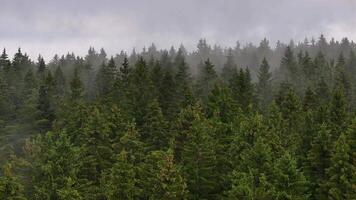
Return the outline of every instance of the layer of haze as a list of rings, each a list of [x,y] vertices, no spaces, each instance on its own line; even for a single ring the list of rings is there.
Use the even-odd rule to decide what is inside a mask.
[[[98,49],[104,47],[109,55],[116,53],[123,49],[129,51],[135,48],[139,50],[153,42],[160,48],[168,48],[172,45],[178,46],[181,42],[190,50],[194,50],[198,39],[205,37],[210,44],[218,43],[223,46],[234,46],[236,41],[257,43],[265,37],[270,40],[273,47],[277,39],[287,43],[291,38],[298,41],[308,37],[317,37],[322,33],[329,39],[333,37],[338,40],[345,36],[351,40],[356,41],[356,0],[239,0],[114,0],[63,0],[59,1],[47,0],[0,0],[0,47],[6,47],[11,56],[19,46],[33,58],[37,58],[38,54],[42,54],[46,59],[50,59],[55,53],[62,54],[69,52],[74,52],[79,55],[85,55],[90,45]]]

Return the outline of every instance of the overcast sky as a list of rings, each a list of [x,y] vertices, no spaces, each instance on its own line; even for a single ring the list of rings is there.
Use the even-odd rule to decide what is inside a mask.
[[[181,42],[190,50],[194,49],[199,38],[206,38],[209,43],[217,43],[223,46],[233,46],[238,39],[242,44],[248,42],[257,43],[265,37],[270,40],[273,46],[278,39],[287,42],[291,39],[302,40],[306,37],[318,37],[322,32],[328,39],[332,37],[339,39],[346,36],[351,40],[356,41],[356,0],[124,0],[63,0],[59,1],[51,0],[0,0],[0,47],[7,47],[9,54],[13,54],[19,46],[33,58],[37,58],[38,54],[42,54],[46,59],[52,58],[55,53],[62,54],[72,51],[79,55],[85,55],[90,45],[97,49],[104,47],[109,55],[117,53],[122,49],[130,51],[134,47],[139,50],[144,46],[148,46],[153,42],[160,48],[168,48],[172,45],[178,46]]]

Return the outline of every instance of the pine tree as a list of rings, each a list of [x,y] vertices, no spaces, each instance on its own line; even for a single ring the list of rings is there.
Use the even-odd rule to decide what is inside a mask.
[[[162,112],[158,103],[157,100],[152,101],[148,106],[147,113],[143,120],[144,122],[141,132],[142,140],[145,141],[151,150],[156,150],[165,149],[167,148],[171,138],[168,131],[168,125],[164,118],[162,114]]]
[[[281,135],[284,139],[283,138],[284,147],[288,147],[291,151],[291,152],[296,151],[301,143],[301,139],[302,123],[302,109],[300,100],[296,93],[289,84],[285,85],[282,85],[280,89],[279,93],[276,98],[276,102],[278,106],[281,113],[283,128],[282,132],[283,136]]]
[[[217,74],[214,68],[214,65],[209,61],[211,60],[207,59],[204,64],[197,81],[197,93],[203,102],[206,102],[209,95],[213,88],[215,83],[217,80]]]
[[[176,95],[177,97],[176,88],[176,84],[173,75],[172,71],[168,69],[169,70],[165,70],[160,86],[159,91],[159,102],[162,109],[162,112],[167,119],[171,120],[176,117],[176,116],[179,111],[177,106]]]
[[[296,86],[300,86],[299,77],[299,72],[296,60],[291,46],[287,46],[286,50],[285,51],[283,59],[282,57],[280,68],[282,77],[280,79],[291,83]]]
[[[316,89],[315,91],[318,98],[320,102],[324,104],[329,101],[330,97],[330,93],[329,88],[325,81],[324,77],[321,77],[318,83],[317,84]]]
[[[37,122],[38,130],[41,134],[47,131],[52,127],[52,123],[55,118],[54,110],[51,101],[50,91],[47,86],[43,85],[42,84],[39,88],[37,105],[38,113],[38,120]]]
[[[0,177],[0,198],[6,200],[24,200],[28,199],[25,196],[24,186],[21,182],[19,178],[13,172],[13,165],[11,162],[7,161],[4,165],[2,171],[3,171]]]
[[[54,90],[55,96],[59,97],[63,97],[65,95],[66,89],[66,83],[65,78],[61,69],[62,68],[58,66],[56,70],[55,69],[54,77],[54,81],[55,85]]]
[[[232,122],[235,117],[236,113],[238,109],[230,90],[226,85],[216,83],[209,97],[207,104],[207,113],[208,117],[216,117],[222,121],[222,122],[227,123]]]
[[[292,200],[293,199],[300,200],[309,199],[308,188],[309,184],[304,175],[297,167],[297,163],[295,159],[287,152],[283,156],[276,161],[274,166],[272,178],[272,182],[276,191],[272,199],[288,199]]]
[[[80,99],[83,95],[84,90],[82,81],[81,81],[79,76],[78,69],[75,69],[73,78],[72,79],[70,83],[71,95],[72,100],[76,100]]]
[[[132,72],[130,77],[130,81],[128,99],[128,104],[129,111],[132,117],[134,117],[138,127],[141,127],[143,123],[143,118],[147,112],[148,105],[154,98],[152,81],[150,77],[149,71],[145,62],[142,57],[137,61],[137,62],[135,67]]]
[[[313,62],[307,51],[304,54],[303,58],[302,56],[302,61],[301,65],[303,73],[303,78],[304,76],[306,80],[306,83],[303,83],[307,86],[309,86],[314,84],[316,76],[316,67],[315,67]]]
[[[11,65],[11,61],[10,61],[6,52],[6,49],[4,48],[2,53],[0,57],[0,68],[6,72],[8,72],[10,69]]]
[[[190,199],[201,199],[212,198],[216,195],[217,179],[215,171],[217,163],[216,162],[216,154],[215,149],[216,145],[212,137],[214,129],[203,117],[193,122],[191,130],[187,135],[187,140],[184,147],[182,155],[182,159],[183,171],[187,180],[188,189],[190,192]]]
[[[55,133],[49,132],[44,135],[37,137],[35,141],[39,148],[34,151],[32,156],[34,157],[32,173],[33,192],[32,196],[37,199],[81,199],[82,197],[79,191],[80,190],[78,177],[79,169],[78,161],[80,160],[78,147],[74,147],[70,141],[68,135],[64,132]]]
[[[266,112],[268,107],[272,100],[272,94],[271,96],[272,90],[272,75],[270,71],[270,67],[266,58],[264,58],[261,64],[259,71],[258,77],[257,90],[256,90],[258,98],[260,108],[262,112]]]
[[[139,188],[137,188],[136,172],[135,167],[129,160],[127,157],[127,153],[124,149],[118,156],[112,168],[106,171],[101,179],[100,183],[105,197],[109,200],[122,199],[132,200],[137,198],[139,192]]]
[[[226,193],[230,199],[272,199],[273,191],[272,181],[267,177],[272,174],[273,162],[273,156],[271,149],[267,143],[260,138],[256,140],[256,142],[249,147],[243,150],[239,156],[239,162],[234,165],[234,171],[232,172],[231,183],[231,189]]]
[[[330,103],[330,107],[328,117],[329,115],[330,124],[334,133],[333,139],[334,138],[335,139],[345,130],[348,120],[347,105],[345,97],[342,89],[338,89],[334,90],[332,95],[332,99]]]
[[[312,139],[311,146],[307,156],[307,163],[304,167],[309,179],[311,183],[312,199],[326,199],[326,193],[325,189],[323,185],[327,179],[326,170],[330,165],[331,150],[332,146],[331,133],[327,128],[328,127],[324,124],[319,127],[316,134]]]
[[[102,97],[111,93],[113,89],[114,85],[116,81],[117,73],[117,69],[113,57],[111,57],[111,58],[107,64],[103,62],[96,76],[96,86],[97,94],[100,96],[98,97]]]
[[[175,200],[186,199],[188,191],[187,190],[187,186],[181,172],[181,169],[174,162],[173,151],[169,149],[168,151],[164,153],[157,163],[158,167],[157,174],[155,175],[153,187],[153,194],[149,198],[154,199],[160,200],[159,199],[165,200],[167,199],[171,200]]]
[[[335,81],[334,88],[337,89],[341,89],[346,98],[347,102],[351,103],[352,98],[351,83],[346,70],[346,62],[344,57],[343,54],[340,54],[338,60],[337,64],[335,67]]]
[[[351,161],[351,157],[353,152],[351,152],[350,146],[348,143],[346,134],[341,134],[334,146],[331,158],[331,166],[327,170],[328,180],[326,184],[328,191],[328,199],[354,199],[356,196],[355,187],[354,189],[355,183],[355,174],[356,168]]]
[[[226,56],[227,60],[222,69],[222,73],[221,75],[223,80],[227,83],[231,80],[232,76],[237,69],[237,67],[234,61],[233,53],[231,47],[228,51],[228,55]]]
[[[87,119],[83,125],[83,131],[84,131],[82,140],[83,142],[82,146],[83,152],[82,150],[83,165],[84,169],[82,171],[83,175],[82,176],[89,181],[90,184],[97,184],[99,180],[101,172],[109,168],[112,162],[112,149],[110,139],[110,129],[109,122],[106,120],[105,115],[98,107],[93,107],[88,115]]]
[[[39,80],[44,80],[46,73],[46,65],[44,60],[42,56],[39,56],[38,59],[37,70],[37,74],[39,78]]]
[[[175,60],[175,64],[177,69],[177,72],[174,77],[176,85],[176,95],[177,107],[180,109],[186,106],[191,103],[192,103],[193,99],[192,100],[193,97],[192,90],[190,82],[191,82],[191,78],[189,72],[189,67],[184,58],[181,52],[181,50],[179,50],[177,56]]]
[[[244,69],[240,69],[240,71],[234,73],[232,78],[230,81],[229,86],[233,94],[234,98],[237,102],[239,104],[240,108],[246,111],[249,109],[249,105],[252,104],[253,98],[253,91],[254,89],[252,84],[251,81],[250,73],[248,69],[242,70]]]

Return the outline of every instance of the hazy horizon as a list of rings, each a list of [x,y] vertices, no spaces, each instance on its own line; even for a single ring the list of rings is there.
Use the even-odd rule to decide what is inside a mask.
[[[60,55],[72,52],[81,56],[85,55],[89,47],[93,46],[98,50],[103,47],[110,56],[124,50],[130,53],[134,47],[138,51],[154,42],[158,49],[169,48],[173,45],[177,47],[182,43],[189,51],[194,50],[199,39],[206,38],[209,44],[218,44],[224,47],[234,46],[238,40],[242,45],[250,42],[257,44],[265,37],[270,40],[270,44],[273,48],[277,40],[288,43],[290,39],[297,41],[303,41],[305,37],[317,39],[323,33],[328,41],[332,38],[339,40],[344,37],[348,37],[350,41],[356,41],[356,27],[351,25],[356,23],[356,0],[303,0],[299,1],[273,0],[266,2],[261,2],[254,0],[248,2],[239,0],[207,1],[198,0],[193,2],[185,0],[179,2],[158,0],[143,3],[139,1],[119,1],[105,0],[100,2],[79,0],[74,2],[64,0],[59,3],[40,0],[34,1],[15,0],[11,1],[3,1],[0,10],[0,48],[6,48],[11,57],[20,46],[34,60],[40,53],[49,61],[56,53]]]

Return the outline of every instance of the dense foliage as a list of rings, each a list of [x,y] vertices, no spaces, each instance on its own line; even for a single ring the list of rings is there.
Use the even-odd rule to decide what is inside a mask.
[[[0,167],[0,199],[22,200],[27,199],[79,200],[84,199],[236,199],[257,200],[356,199],[356,45],[345,38],[340,42],[332,40],[328,43],[323,36],[316,41],[285,45],[278,42],[276,48],[271,48],[266,38],[257,47],[251,44],[241,47],[238,43],[235,48],[223,49],[218,46],[210,47],[205,40],[200,40],[197,51],[188,53],[182,45],[179,49],[157,50],[154,45],[140,53],[132,52],[131,56],[123,52],[109,59],[102,48],[98,54],[92,47],[84,58],[70,54],[60,57],[56,55],[47,65],[41,55],[35,63],[19,49],[10,61],[5,49],[0,57]]]

